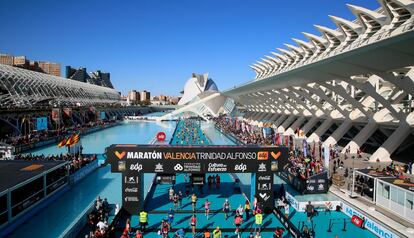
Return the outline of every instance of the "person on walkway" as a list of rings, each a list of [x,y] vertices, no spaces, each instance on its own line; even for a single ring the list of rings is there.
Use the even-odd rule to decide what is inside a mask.
[[[194,213],[196,209],[197,196],[193,193],[191,197],[192,207],[192,212]]]
[[[205,211],[205,215],[207,219],[208,220],[209,220],[209,216],[211,201],[210,203],[208,199],[207,198],[204,204]]]
[[[240,204],[238,208],[236,210],[236,214],[241,215],[239,216],[243,217],[243,212],[244,210],[242,205]]]
[[[215,230],[213,232],[213,238],[222,238],[222,234],[220,229],[221,228],[217,226]]]
[[[173,199],[174,194],[174,190],[173,187],[170,187],[169,192],[169,200],[172,201]]]
[[[178,208],[178,206],[179,198],[177,194],[174,194],[173,199],[173,205],[175,212]]]
[[[305,212],[306,212],[308,221],[310,221],[314,213],[314,207],[311,203],[311,201],[308,201],[308,204],[306,205]]]
[[[190,220],[190,224],[192,229],[192,236],[195,237],[196,233],[196,226],[197,220],[195,215],[193,214]]]
[[[217,173],[216,178],[216,188],[219,189],[220,187],[220,177]]]
[[[143,235],[139,229],[138,231],[137,229],[135,238],[143,238]]]
[[[226,221],[228,217],[231,210],[231,208],[230,203],[228,199],[226,199],[223,205],[223,211],[224,213]]]
[[[139,217],[139,221],[140,229],[143,233],[144,231],[145,233],[146,227],[148,224],[148,213],[143,210],[143,211],[140,212]]]
[[[261,212],[257,212],[255,215],[255,227],[254,231],[256,232],[256,231],[260,232],[261,231],[261,227],[263,220],[263,216]]]
[[[170,227],[168,223],[163,219],[162,220],[161,226],[162,236],[164,238],[168,238],[168,233],[170,229]]]
[[[290,207],[288,202],[287,201],[284,207],[284,212],[286,220],[287,219],[289,219],[289,214],[290,210],[289,212]]]
[[[244,211],[246,215],[246,219],[245,219],[246,221],[250,219],[250,211],[251,207],[250,209],[250,204],[248,200],[246,200],[244,207]]]
[[[255,234],[254,238],[261,238],[260,232],[256,232],[256,236]]]
[[[181,189],[178,194],[178,199],[179,207],[181,210],[182,206],[183,195],[181,191]]]
[[[211,236],[210,232],[206,229],[205,231],[204,229],[203,238],[210,238]]]
[[[237,212],[236,211],[236,215],[234,219],[234,223],[236,227],[235,234],[238,235],[239,235],[239,229],[243,221],[242,216]]]
[[[168,214],[168,222],[171,227],[172,225],[172,224],[174,220],[174,210],[173,212],[172,208],[170,208]]]

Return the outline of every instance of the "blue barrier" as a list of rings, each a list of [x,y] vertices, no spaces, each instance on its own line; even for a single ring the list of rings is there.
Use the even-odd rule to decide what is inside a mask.
[[[69,179],[69,183],[73,185],[74,184],[76,184],[81,180],[94,171],[99,167],[99,164],[98,159],[95,159],[95,160],[91,162],[79,170],[74,173],[75,174],[70,175]]]

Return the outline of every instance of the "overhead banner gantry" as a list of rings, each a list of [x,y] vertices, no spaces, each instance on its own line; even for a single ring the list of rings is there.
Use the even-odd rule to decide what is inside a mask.
[[[130,214],[137,214],[143,209],[143,173],[163,173],[167,174],[184,173],[198,174],[211,173],[251,173],[253,178],[251,182],[252,189],[255,193],[257,200],[265,211],[271,211],[274,205],[272,186],[273,182],[273,174],[281,171],[288,162],[288,149],[284,147],[239,146],[188,146],[144,145],[124,145],[112,145],[106,149],[107,163],[112,165],[111,171],[117,173],[122,173],[123,206]]]

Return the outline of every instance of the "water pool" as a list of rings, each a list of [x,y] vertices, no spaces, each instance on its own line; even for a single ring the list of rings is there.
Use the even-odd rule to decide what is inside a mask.
[[[92,202],[99,196],[108,198],[108,202],[121,204],[121,174],[110,173],[110,167],[109,166],[97,170],[88,176],[55,201],[17,229],[9,236],[18,238],[25,237],[30,237],[36,234],[36,237],[53,238],[59,237],[65,230],[82,212]],[[104,153],[106,147],[112,144],[122,143],[145,144],[152,140],[159,131],[165,132],[169,140],[175,128],[175,122],[155,122],[136,121],[132,122],[125,122],[120,125],[90,134],[82,136],[81,140],[84,148],[84,153],[95,153],[99,154]],[[35,154],[53,154],[66,153],[65,149],[60,149],[55,145],[51,145],[31,152]],[[145,174],[144,178],[146,192],[150,186],[153,174]]]

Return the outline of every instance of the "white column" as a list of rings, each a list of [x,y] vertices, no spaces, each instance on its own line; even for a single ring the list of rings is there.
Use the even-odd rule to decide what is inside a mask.
[[[412,129],[407,123],[403,122],[401,122],[399,126],[383,144],[372,154],[369,160],[372,162],[376,161],[378,159],[382,162],[386,162],[391,161],[390,155],[403,143],[407,136],[411,133]]]
[[[377,130],[378,126],[378,124],[374,122],[376,121],[370,120],[359,133],[343,148],[342,153],[346,153],[345,152],[348,147],[350,149],[350,153],[355,154],[356,154],[358,149],[366,142],[373,133]]]
[[[280,124],[282,124],[282,122],[289,116],[285,115],[281,115],[273,124],[276,126],[274,127],[279,127]]]
[[[305,121],[306,117],[305,116],[301,116],[286,130],[285,134],[289,135],[293,135],[295,134],[295,130]]]
[[[283,123],[282,125],[278,127],[277,131],[281,133],[284,133],[287,128],[293,121],[296,117],[296,115],[290,115]]]
[[[316,125],[319,120],[320,119],[316,117],[312,117],[301,129],[302,129],[305,135]]]
[[[323,145],[333,145],[337,143],[348,131],[352,126],[352,120],[346,119],[348,120],[343,121],[341,125],[323,142]]]
[[[314,142],[319,142],[320,140],[321,135],[322,135],[330,128],[333,123],[333,119],[331,118],[327,118],[307,139],[308,144],[309,143]]]

